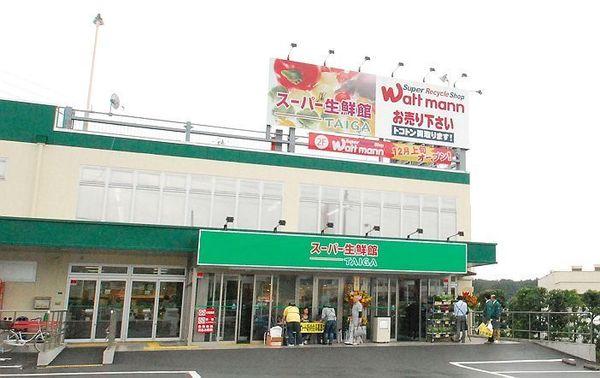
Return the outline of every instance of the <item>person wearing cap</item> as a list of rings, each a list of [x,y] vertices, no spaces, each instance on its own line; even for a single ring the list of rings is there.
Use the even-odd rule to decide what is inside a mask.
[[[500,322],[500,317],[502,310],[501,304],[497,300],[495,294],[492,294],[489,301],[486,301],[483,312],[484,320],[486,323],[491,321],[493,329],[492,336],[488,340],[489,344],[499,340],[500,336],[500,328],[499,330]]]

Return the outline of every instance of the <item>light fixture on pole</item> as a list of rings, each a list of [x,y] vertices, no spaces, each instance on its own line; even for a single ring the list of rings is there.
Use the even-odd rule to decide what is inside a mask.
[[[430,67],[429,69],[429,73],[424,76],[422,82],[425,83],[427,78],[428,78],[429,75],[436,71],[436,70],[434,67]]]
[[[415,234],[423,234],[423,229],[421,228],[417,228],[415,231],[407,235],[407,239],[410,239],[411,236]]]
[[[327,61],[329,58],[331,56],[335,54],[335,50],[333,49],[329,49],[328,54],[324,61],[323,66],[326,67],[327,67]]]
[[[468,76],[466,73],[461,73],[461,74],[460,78],[455,81],[453,85],[454,88],[456,88],[456,84],[460,81],[469,77]]]
[[[330,222],[326,223],[325,229],[324,227],[321,231],[321,235],[323,235],[328,228],[332,228],[334,227],[334,223],[333,222]]]
[[[449,78],[448,80],[448,76],[449,75],[445,74],[440,77],[439,76],[439,80],[443,82],[448,84],[448,86],[450,85]]]
[[[359,66],[358,68],[358,72],[361,72],[361,69],[363,65],[367,62],[371,60],[372,59],[368,56],[365,56],[362,62]]]
[[[92,57],[90,73],[86,106],[86,110],[90,110],[91,102],[91,97],[94,71],[96,52],[97,45],[98,39],[98,35],[100,26],[104,25],[104,22],[99,12],[95,18],[94,18],[93,22],[96,27],[94,41]]]
[[[402,62],[398,62],[398,63],[395,69],[392,71],[391,76],[393,78],[395,73],[399,68],[404,67],[404,63]]]
[[[278,223],[278,225],[274,227],[273,232],[277,232],[278,231],[278,227],[281,226],[285,226],[286,224],[286,220],[279,220]]]
[[[293,49],[297,47],[297,43],[292,42],[290,45],[290,49],[288,53],[287,58],[286,60],[290,61],[290,55]]]
[[[457,236],[463,237],[464,236],[464,232],[462,231],[458,231],[458,232],[452,235],[448,236],[446,240],[449,241],[450,241],[451,238]]]
[[[370,230],[365,233],[365,237],[368,237],[370,232],[375,231],[379,232],[380,230],[380,226],[374,225]]]
[[[228,228],[228,224],[233,223],[234,221],[234,217],[230,216],[227,216],[226,219],[226,221],[223,228],[225,230],[229,229]]]

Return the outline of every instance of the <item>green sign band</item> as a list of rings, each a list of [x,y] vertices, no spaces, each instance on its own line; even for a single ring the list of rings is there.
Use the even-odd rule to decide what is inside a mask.
[[[326,236],[274,233],[266,233],[234,231],[200,230],[197,262],[199,266],[230,267],[269,269],[289,269],[389,272],[465,274],[467,266],[467,244],[411,240],[397,240],[377,238],[357,238],[338,236]]]

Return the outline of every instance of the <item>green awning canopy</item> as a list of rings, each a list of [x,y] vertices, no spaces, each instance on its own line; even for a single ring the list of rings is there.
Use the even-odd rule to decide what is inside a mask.
[[[64,220],[56,220],[32,218],[0,217],[0,247],[30,247],[38,249],[102,250],[193,254],[198,252],[200,228],[196,227],[171,226]],[[363,238],[359,236],[322,236],[318,234],[292,233],[277,233],[258,231],[225,231],[214,229],[202,229],[205,234],[222,235],[226,233],[225,238],[231,242],[236,235],[245,237],[244,242],[249,242],[248,235],[256,243],[267,240],[275,241],[276,244],[289,246],[289,240],[293,237],[306,242],[320,242],[322,246],[327,246],[331,243],[338,243],[343,248],[346,244],[359,245],[368,245],[374,245],[378,245],[378,253],[388,253],[387,251],[412,248],[413,253],[422,256],[404,261],[404,265],[419,262],[419,272],[425,266],[424,257],[446,259],[448,270],[459,270],[460,261],[457,256],[466,247],[466,262],[469,267],[496,263],[496,244],[488,243],[431,241],[425,240],[410,240],[395,238]],[[389,253],[382,263],[376,262],[393,270],[400,270]],[[213,259],[218,257],[213,247]],[[227,249],[222,249],[223,254],[229,253]],[[356,255],[347,257],[369,257]],[[211,260],[214,265],[219,261]],[[326,253],[318,256],[327,257]],[[266,245],[263,250],[269,250]],[[432,262],[430,266],[437,265]],[[201,245],[201,257],[203,252]]]

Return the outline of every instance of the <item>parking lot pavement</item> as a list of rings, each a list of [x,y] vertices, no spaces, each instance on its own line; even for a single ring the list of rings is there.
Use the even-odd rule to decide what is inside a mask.
[[[466,345],[446,344],[382,347],[374,345],[339,347],[304,347],[269,349],[201,350],[176,350],[149,352],[120,352],[116,354],[114,364],[110,366],[34,369],[26,366],[20,373],[42,376],[87,376],[134,377],[144,376],[169,377],[197,376],[210,377],[291,377],[330,376],[359,377],[369,376],[388,377],[474,377],[497,376],[510,378],[575,375],[585,374],[600,377],[600,372],[583,372],[583,361],[578,361],[575,367],[564,365],[559,361],[567,355],[534,344],[524,343],[494,345]]]

